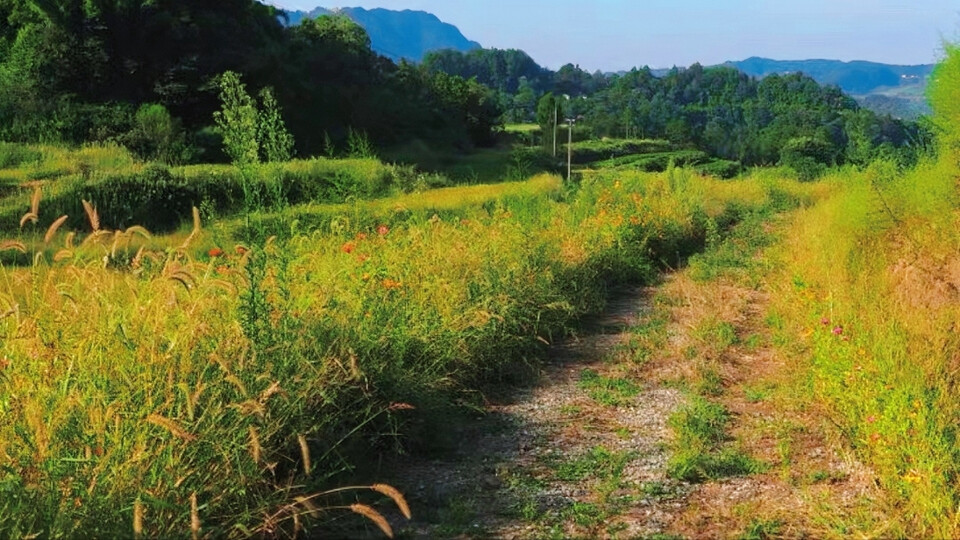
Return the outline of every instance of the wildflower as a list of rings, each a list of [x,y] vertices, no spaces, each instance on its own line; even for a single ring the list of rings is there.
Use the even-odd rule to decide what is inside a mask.
[[[217,272],[223,274],[223,273],[227,273],[229,270],[227,266],[223,265],[219,265],[216,269]]]
[[[371,278],[371,274],[367,273],[365,273],[361,276],[361,280],[364,281],[369,281]]]
[[[248,250],[249,249],[242,245],[237,245],[236,247],[235,245],[235,250],[238,255],[243,256]]]
[[[832,332],[833,334],[838,336],[842,334],[843,334],[843,327],[842,325],[838,325],[833,328]]]
[[[821,319],[821,325],[826,326],[828,326],[830,323],[830,319],[825,317]]]
[[[341,247],[341,251],[345,253],[349,254],[353,252],[356,246],[353,242],[345,242]]]
[[[380,224],[376,229],[377,234],[381,236],[384,236],[388,234],[390,230],[386,225]]]
[[[461,219],[460,221],[461,225],[467,226],[468,225],[471,223],[471,220],[467,219]]]
[[[356,258],[359,263],[363,263],[369,260],[369,256],[364,254],[358,254],[357,253]]]
[[[356,236],[356,240],[359,241],[367,240],[368,236],[367,234],[363,232],[359,232]]]
[[[0,359],[0,371],[2,371],[6,369],[10,366],[10,362],[9,358],[5,357],[1,358]]]
[[[214,247],[208,251],[208,256],[212,257],[213,258],[218,257],[224,254],[224,252],[221,248],[217,247]]]
[[[383,287],[388,290],[398,289],[402,287],[402,283],[398,281],[391,279],[387,278],[382,281]]]
[[[880,434],[876,432],[874,432],[869,436],[869,440],[874,443],[878,442],[881,438]]]
[[[915,469],[911,469],[903,478],[907,483],[917,483],[921,481],[922,477],[920,473]]]
[[[876,422],[876,417],[872,415],[871,415],[866,418],[867,423],[872,423]]]

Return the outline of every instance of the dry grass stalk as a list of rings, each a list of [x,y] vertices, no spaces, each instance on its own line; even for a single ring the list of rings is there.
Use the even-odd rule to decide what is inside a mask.
[[[192,208],[193,222],[193,228],[191,232],[179,247],[180,250],[184,250],[188,249],[193,240],[201,233],[201,222],[199,210],[195,207]]]
[[[201,528],[201,522],[199,516],[196,492],[193,492],[190,497],[191,509],[191,535],[193,540],[198,540]]]
[[[143,538],[143,507],[139,498],[135,500],[133,508],[133,532],[135,538]]]
[[[48,229],[44,237],[44,244],[49,244],[53,237],[57,231],[63,224],[68,218],[68,215],[63,215],[52,223]]]
[[[42,193],[40,185],[36,185],[33,193],[31,199],[31,208],[30,213],[37,215],[39,214],[39,205],[42,195]]]
[[[74,249],[74,241],[76,234],[75,232],[71,231],[66,236],[64,245],[66,249]]]
[[[54,262],[60,262],[60,261],[72,258],[74,254],[72,250],[68,249],[64,249],[57,251],[53,258]]]
[[[378,512],[373,508],[367,505],[356,503],[349,506],[350,510],[369,519],[377,525],[388,538],[392,538],[394,537],[392,529],[386,519]]]
[[[372,490],[387,496],[391,498],[400,510],[404,517],[410,520],[412,516],[409,506],[401,492],[392,486],[385,484],[373,484],[371,487]]]
[[[135,234],[138,234],[147,239],[151,238],[151,233],[145,228],[141,226],[136,225],[128,228],[123,232],[129,237],[131,237]]]
[[[180,283],[189,291],[193,289],[196,285],[196,278],[194,277],[187,271],[182,269],[178,269],[169,276],[169,279],[176,281]]]
[[[100,222],[98,213],[95,207],[93,207],[91,203],[85,200],[81,200],[82,204],[87,216],[93,231],[96,232],[100,230]]]
[[[19,224],[22,229],[26,223],[26,222],[30,221],[37,224],[39,218],[37,214],[32,212],[27,212],[21,219]]]
[[[84,239],[84,241],[80,244],[83,246],[97,242],[100,239],[106,236],[110,236],[112,232],[103,230],[98,230],[93,233]]]
[[[250,449],[253,461],[258,464],[260,463],[261,459],[262,448],[259,440],[258,433],[256,428],[252,426],[249,427],[250,443]]]
[[[311,471],[311,462],[309,449],[307,441],[305,436],[301,434],[302,435],[298,435],[298,440],[300,447],[302,457],[303,461],[303,466],[305,475],[309,476]]]
[[[8,240],[6,241],[0,242],[0,251],[15,250],[25,254],[27,251],[26,247],[23,243],[19,241]]]
[[[187,441],[192,441],[196,440],[196,436],[193,435],[185,430],[173,421],[158,414],[152,413],[145,418],[146,422],[165,428],[177,437]]]

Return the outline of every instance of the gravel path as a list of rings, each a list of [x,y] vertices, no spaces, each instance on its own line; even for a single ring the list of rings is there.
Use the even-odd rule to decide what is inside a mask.
[[[588,373],[604,380],[623,381],[616,352],[630,338],[630,330],[647,311],[650,289],[635,288],[618,291],[606,310],[583,334],[553,346],[540,380],[534,387],[517,390],[503,402],[489,404],[484,417],[458,427],[456,450],[436,459],[407,461],[393,484],[405,492],[414,510],[415,521],[400,526],[401,537],[486,537],[507,538],[599,536],[637,537],[663,532],[691,488],[666,477],[667,418],[684,401],[680,391],[660,386],[639,387],[618,398],[615,404],[597,402],[583,382]]]

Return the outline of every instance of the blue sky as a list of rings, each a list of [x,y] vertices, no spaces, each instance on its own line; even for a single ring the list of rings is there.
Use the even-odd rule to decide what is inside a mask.
[[[960,41],[960,0],[551,0],[347,0],[341,7],[412,9],[432,12],[442,20],[458,26],[465,36],[487,47],[523,49],[541,64],[554,69],[569,61],[589,70],[613,71],[646,65],[653,67],[685,66],[697,62],[707,65],[758,56],[780,59],[826,58],[844,60],[865,60],[901,64],[933,63],[938,59],[943,40]],[[310,9],[317,6],[338,7],[328,0],[271,0],[272,4],[289,9]]]

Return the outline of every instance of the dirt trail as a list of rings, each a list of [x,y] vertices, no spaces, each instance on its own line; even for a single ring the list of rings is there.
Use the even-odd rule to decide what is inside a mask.
[[[455,536],[511,538],[589,536],[616,534],[628,537],[644,536],[664,531],[690,487],[667,478],[665,441],[668,436],[667,417],[683,400],[680,390],[656,386],[626,386],[615,358],[631,337],[630,330],[648,310],[650,290],[638,288],[618,291],[605,312],[581,336],[570,338],[551,348],[549,360],[536,386],[518,390],[507,401],[488,405],[485,417],[457,428],[458,448],[439,459],[409,461],[394,485],[404,486],[413,507],[420,510],[413,523],[401,529],[402,535],[412,537]],[[598,395],[608,381],[613,381],[611,395]]]
[[[440,457],[410,459],[390,481],[405,492],[416,514],[413,523],[397,523],[401,537],[533,538],[838,537],[854,533],[883,534],[882,503],[870,473],[847,454],[822,417],[786,386],[790,367],[772,345],[764,325],[767,297],[756,288],[721,279],[697,283],[682,271],[657,287],[619,290],[605,313],[580,335],[553,347],[539,382],[531,388],[517,390],[505,399],[488,405],[482,418],[454,426],[457,445]],[[675,435],[667,420],[695,395],[703,395],[731,412],[728,444],[760,465],[749,474],[690,483],[673,479],[667,474]],[[716,328],[726,329],[728,336],[714,335]]]

